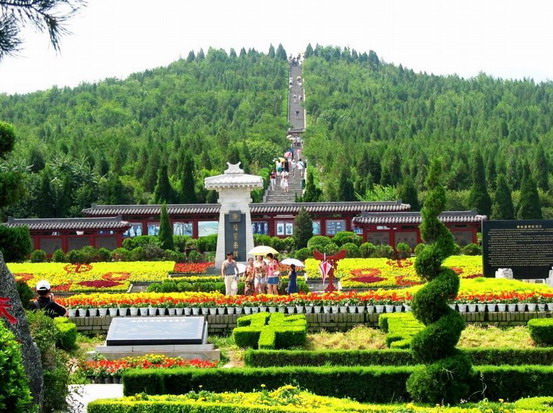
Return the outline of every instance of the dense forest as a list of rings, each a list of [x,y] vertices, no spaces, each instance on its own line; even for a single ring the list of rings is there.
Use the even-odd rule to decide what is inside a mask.
[[[241,161],[246,170],[266,176],[273,157],[286,147],[288,62],[286,52],[281,45],[264,53],[242,49],[239,53],[217,49],[194,52],[168,66],[134,74],[123,80],[111,79],[74,88],[59,88],[23,95],[0,95],[0,120],[14,124],[18,141],[12,154],[0,166],[1,171],[19,171],[26,190],[17,204],[2,209],[2,215],[52,217],[75,216],[92,203],[214,202],[217,196],[203,189],[203,177],[221,173],[227,161]],[[420,73],[382,61],[375,52],[361,53],[348,49],[308,45],[303,66],[308,126],[304,138],[309,167],[305,200],[384,200],[401,198],[417,209],[425,196],[425,180],[430,159],[441,156],[446,166],[449,210],[473,209],[496,218],[553,216],[553,200],[549,186],[553,140],[553,83],[496,79],[483,74],[471,79]],[[254,200],[261,200],[261,193],[255,193]]]
[[[481,74],[475,78],[465,79],[455,76],[438,76],[421,73],[383,62],[373,51],[368,54],[347,49],[308,46],[305,53],[304,74],[308,119],[305,154],[318,165],[319,180],[326,200],[395,198],[399,195],[409,196],[409,189],[423,191],[429,160],[440,156],[447,166],[447,186],[450,192],[448,209],[478,209],[489,215],[491,210],[491,200],[485,199],[483,203],[476,192],[488,192],[489,198],[494,198],[499,176],[504,176],[516,202],[526,174],[539,187],[544,206],[552,207],[548,196],[553,144],[553,83],[535,83],[530,80],[500,80]],[[544,208],[544,212],[551,214],[550,208]]]
[[[20,171],[25,182],[26,196],[15,205],[4,209],[4,215],[51,217],[78,216],[81,210],[93,203],[203,202],[216,200],[216,194],[207,193],[203,187],[203,177],[223,172],[227,161],[241,161],[246,170],[260,172],[286,146],[287,55],[280,45],[266,53],[243,49],[239,52],[211,49],[205,54],[201,50],[168,66],[134,74],[124,80],[109,79],[95,84],[83,84],[75,88],[57,88],[24,95],[0,96],[0,119],[15,126],[17,141],[15,150],[2,167],[6,169]]]

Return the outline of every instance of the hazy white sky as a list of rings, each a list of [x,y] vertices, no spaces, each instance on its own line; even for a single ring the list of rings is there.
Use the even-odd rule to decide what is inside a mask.
[[[61,54],[56,54],[45,35],[26,30],[24,48],[17,57],[9,57],[0,62],[0,93],[22,93],[47,88],[53,85],[74,86],[84,81],[96,81],[108,77],[124,77],[131,73],[167,64],[202,47],[232,48],[251,47],[267,52],[270,43],[282,43],[289,53],[301,52],[309,42],[313,44],[349,46],[360,51],[373,50],[386,61],[437,74],[458,74],[469,78],[482,71],[497,77],[512,78],[531,77],[539,81],[553,79],[553,2],[546,0],[426,0],[256,0],[89,0],[89,5],[71,21],[70,28],[73,34],[63,39]]]

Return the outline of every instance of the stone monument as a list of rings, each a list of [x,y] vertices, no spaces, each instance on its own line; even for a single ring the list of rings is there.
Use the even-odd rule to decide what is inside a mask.
[[[219,195],[218,201],[221,205],[218,230],[218,238],[215,262],[215,266],[219,268],[226,257],[226,252],[233,252],[235,257],[236,261],[247,261],[247,252],[254,248],[253,234],[249,204],[251,201],[250,194],[252,190],[263,188],[263,179],[259,176],[245,174],[238,164],[227,163],[228,167],[224,174],[205,178],[205,189],[218,191]]]
[[[25,314],[17,289],[15,279],[6,266],[2,253],[0,251],[0,318],[4,319],[7,326],[12,332],[20,344],[24,367],[29,378],[29,385],[35,403],[42,406],[43,376],[40,352],[33,340],[31,336],[29,326]]]

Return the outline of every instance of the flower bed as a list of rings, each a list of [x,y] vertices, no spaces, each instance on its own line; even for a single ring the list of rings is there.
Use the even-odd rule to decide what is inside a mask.
[[[238,308],[247,313],[251,312],[251,308],[262,309],[287,309],[286,312],[317,312],[317,310],[327,312],[391,312],[408,311],[412,296],[420,286],[401,289],[372,290],[361,292],[345,292],[297,294],[276,296],[272,295],[242,296],[226,296],[220,293],[199,293],[195,292],[175,293],[87,294],[81,294],[66,298],[59,298],[60,303],[70,309],[113,308],[142,308],[147,307],[160,309],[183,308],[195,309]],[[516,306],[523,305],[522,308],[509,309],[509,311],[526,311],[545,310],[545,305],[553,302],[553,290],[544,284],[530,284],[513,280],[477,278],[479,279],[462,279],[459,293],[453,305],[463,312],[462,306],[482,304],[489,305],[488,311],[502,311],[506,311],[508,301]],[[476,307],[473,311],[486,311]],[[498,305],[505,305],[506,309],[501,309]]]
[[[175,263],[172,273],[192,274],[205,274],[208,268],[214,266],[214,262],[209,262],[205,263]]]
[[[168,278],[168,273],[174,269],[175,263],[171,261],[163,261],[161,262],[104,262],[88,264],[44,263],[9,263],[8,267],[17,280],[23,280],[33,288],[39,280],[47,280],[56,291],[70,291],[79,292],[104,290],[115,291],[127,291],[131,282],[145,282],[160,281]]]
[[[80,368],[85,376],[90,379],[96,381],[106,378],[120,378],[125,371],[134,368],[146,369],[159,368],[193,367],[200,368],[212,368],[217,366],[217,363],[198,359],[188,360],[178,357],[168,357],[164,355],[156,354],[158,355],[149,355],[137,357],[128,357],[117,360],[107,360],[87,361],[81,364]]]
[[[416,273],[414,267],[414,259],[394,260],[383,258],[352,258],[339,261],[338,268],[336,275],[340,280],[342,287],[347,288],[405,287],[422,284],[422,280]],[[462,278],[472,278],[481,277],[483,272],[482,265],[482,258],[478,256],[452,256],[445,261],[445,265],[450,267]],[[320,262],[314,259],[307,259],[306,264],[306,272],[311,279],[321,279],[318,266]]]

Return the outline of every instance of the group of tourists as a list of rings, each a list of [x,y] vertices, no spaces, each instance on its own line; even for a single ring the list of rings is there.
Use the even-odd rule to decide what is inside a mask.
[[[279,261],[275,258],[273,254],[268,253],[265,258],[259,255],[255,258],[249,258],[243,276],[245,284],[244,295],[270,294],[279,295],[278,288],[281,281],[281,274]],[[226,259],[223,263],[221,269],[221,275],[224,279],[225,283],[225,295],[237,295],[240,278],[240,273],[238,265],[234,259],[233,253],[229,252]],[[297,277],[296,266],[292,264],[288,275],[289,279],[287,294],[297,293]]]
[[[298,153],[301,153],[301,148],[297,149],[290,148],[285,154],[283,158],[275,158],[275,167],[271,172],[269,177],[270,179],[270,190],[274,191],[277,186],[277,183],[284,192],[289,192],[289,179],[297,177],[304,180],[304,173],[306,169],[306,162],[300,158],[298,158]]]

